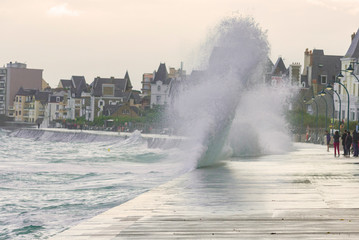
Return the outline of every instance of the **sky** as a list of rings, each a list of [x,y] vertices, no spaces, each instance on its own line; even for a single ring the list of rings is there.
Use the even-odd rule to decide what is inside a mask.
[[[253,18],[267,34],[271,49],[270,59],[275,63],[278,57],[283,57],[286,66],[294,62],[302,63],[305,49],[323,49],[326,55],[344,55],[349,47],[352,33],[359,29],[359,0],[197,0],[62,0],[0,0],[0,16],[1,42],[0,67],[14,61],[26,63],[28,68],[43,69],[43,77],[52,87],[56,87],[60,79],[69,79],[74,75],[84,76],[89,85],[96,76],[123,78],[127,70],[135,90],[141,90],[142,74],[157,70],[160,63],[166,63],[167,67],[180,68],[181,62],[188,74],[192,71],[198,50],[205,41],[209,31],[224,18],[233,15]]]

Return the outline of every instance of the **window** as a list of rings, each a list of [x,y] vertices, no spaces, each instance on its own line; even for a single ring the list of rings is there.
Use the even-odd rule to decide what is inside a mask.
[[[325,75],[321,75],[320,77],[321,81],[321,84],[327,84],[327,76]]]
[[[58,112],[59,108],[59,105],[56,105],[56,109]]]
[[[157,91],[161,91],[161,86],[159,84],[157,87]]]
[[[19,111],[19,115],[21,115],[21,111]]]
[[[161,101],[161,96],[156,96],[156,101],[158,105]]]
[[[60,97],[56,97],[56,102],[60,102]]]
[[[114,96],[115,90],[115,85],[113,84],[103,84],[102,87],[102,92],[103,96]]]

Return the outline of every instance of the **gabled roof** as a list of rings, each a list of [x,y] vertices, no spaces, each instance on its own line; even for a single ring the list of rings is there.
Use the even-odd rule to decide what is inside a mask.
[[[122,108],[124,107],[128,107],[128,106],[129,105],[123,104],[117,104],[115,105],[108,105],[104,106],[104,110],[103,108],[104,113],[106,116],[110,116],[114,114]],[[133,106],[129,106],[130,109],[133,111],[138,115],[140,114],[140,110],[137,107]]]
[[[126,90],[126,80],[112,77],[110,78],[103,78],[97,77],[91,85],[92,85],[93,96],[97,97],[101,97],[102,95],[102,85],[105,84],[112,84],[115,86],[115,90],[114,97],[123,97]]]
[[[154,80],[153,81],[154,83],[158,81],[163,81],[163,83],[166,79],[167,81],[168,75],[167,69],[165,63],[161,63],[159,66],[159,67],[156,73],[155,74]]]
[[[346,58],[359,58],[359,28],[355,35],[347,52],[345,55]]]
[[[85,79],[85,77],[83,76],[72,76],[71,81],[72,79],[75,88],[77,88],[83,83],[81,82],[86,82]]]
[[[73,89],[74,87],[72,80],[68,80],[62,79],[60,80],[62,87],[62,88],[67,89]]]
[[[35,94],[35,100],[36,100],[40,101],[43,105],[47,103],[49,99],[49,95],[52,93],[48,91],[37,91]]]
[[[280,56],[277,60],[277,61],[273,67],[272,72],[271,74],[274,75],[285,74],[287,70],[287,68],[286,68],[282,58]]]
[[[16,95],[21,96],[30,96],[35,95],[36,91],[37,90],[31,89],[25,89],[22,87],[20,87],[20,88],[16,94]]]
[[[132,86],[128,72],[127,70],[124,78],[126,82],[126,91],[131,90],[133,87]]]
[[[132,92],[128,92],[124,93],[125,98],[124,102],[128,102],[131,99],[133,99],[135,104],[140,104],[141,102],[141,98],[138,92],[136,91],[130,91]]]
[[[74,87],[74,89],[72,89],[72,92],[75,93],[75,97],[78,98],[80,98],[82,93],[87,91],[87,86],[86,81],[84,76],[72,76],[72,80]]]

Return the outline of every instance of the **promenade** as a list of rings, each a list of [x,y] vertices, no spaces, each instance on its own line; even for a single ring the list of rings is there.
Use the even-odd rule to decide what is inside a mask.
[[[235,158],[222,164],[208,168],[197,169],[145,193],[136,198],[54,236],[53,239],[216,239],[359,239],[359,158],[334,158],[332,148],[329,154],[325,145],[295,143],[295,150],[287,154],[245,158]]]

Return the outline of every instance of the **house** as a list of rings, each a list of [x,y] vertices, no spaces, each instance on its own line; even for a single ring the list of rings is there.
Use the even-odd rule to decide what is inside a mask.
[[[154,79],[151,83],[151,108],[155,105],[165,105],[169,103],[170,101],[170,90],[171,84],[173,79],[168,77],[168,74],[167,69],[165,63],[161,63],[158,69],[155,73]]]
[[[336,76],[340,71],[341,64],[340,60],[343,56],[329,55],[325,55],[323,50],[319,49],[315,49],[309,52],[307,48],[304,53],[304,59],[303,72],[301,76],[301,80],[302,84],[305,88],[313,87],[315,92],[317,92],[323,88],[328,84],[333,84],[335,80]]]
[[[87,120],[90,113],[90,93],[84,76],[72,76],[70,80],[63,79],[59,80],[58,88],[68,92],[67,93],[68,99],[66,108],[67,110],[67,118],[74,120],[79,117],[86,116]]]
[[[48,104],[45,117],[47,122],[51,125],[52,122],[58,120],[64,120],[68,118],[67,115],[68,111],[67,111],[66,107],[68,104],[68,92],[64,90],[60,89],[57,89],[51,94],[49,96]]]
[[[15,95],[13,104],[14,108],[14,121],[19,122],[29,122],[29,110],[34,107],[32,105],[36,91],[35,89],[25,89],[21,87],[20,88]]]
[[[349,121],[359,121],[359,89],[358,85],[359,79],[359,70],[358,66],[359,62],[359,28],[356,32],[351,35],[351,43],[345,55],[340,59],[340,64],[338,69],[337,67],[337,74],[341,73],[343,77],[339,81],[347,88],[349,95]],[[348,119],[348,95],[344,87],[339,84],[334,84],[334,88],[339,94],[341,101],[341,119]],[[338,116],[339,107],[339,99],[335,94],[335,104],[336,116]],[[350,70],[349,66],[351,66],[352,70]]]
[[[265,66],[265,83],[266,83],[272,86],[278,86],[283,84],[300,85],[300,73],[301,65],[298,63],[294,63],[290,64],[288,68],[286,67],[282,58],[283,57],[279,57],[274,65],[269,58],[267,61],[267,63]]]
[[[45,108],[48,101],[48,96],[52,93],[48,91],[42,91],[31,89],[25,89],[21,87],[18,91],[15,96],[14,103],[13,105],[15,114],[14,121],[21,122],[38,123],[43,121],[45,114]]]
[[[132,92],[132,85],[127,70],[124,79],[111,77],[112,78],[102,78],[98,77],[94,79],[93,83],[91,85],[91,116],[90,120],[93,121],[95,117],[99,116],[104,115],[104,107],[111,105],[117,105],[123,103],[128,99],[128,95],[125,94]]]
[[[287,68],[286,68],[282,58],[280,57],[279,57],[273,67],[271,72],[270,73],[270,81],[272,86],[276,86],[282,84],[286,81],[288,73],[288,72]]]

